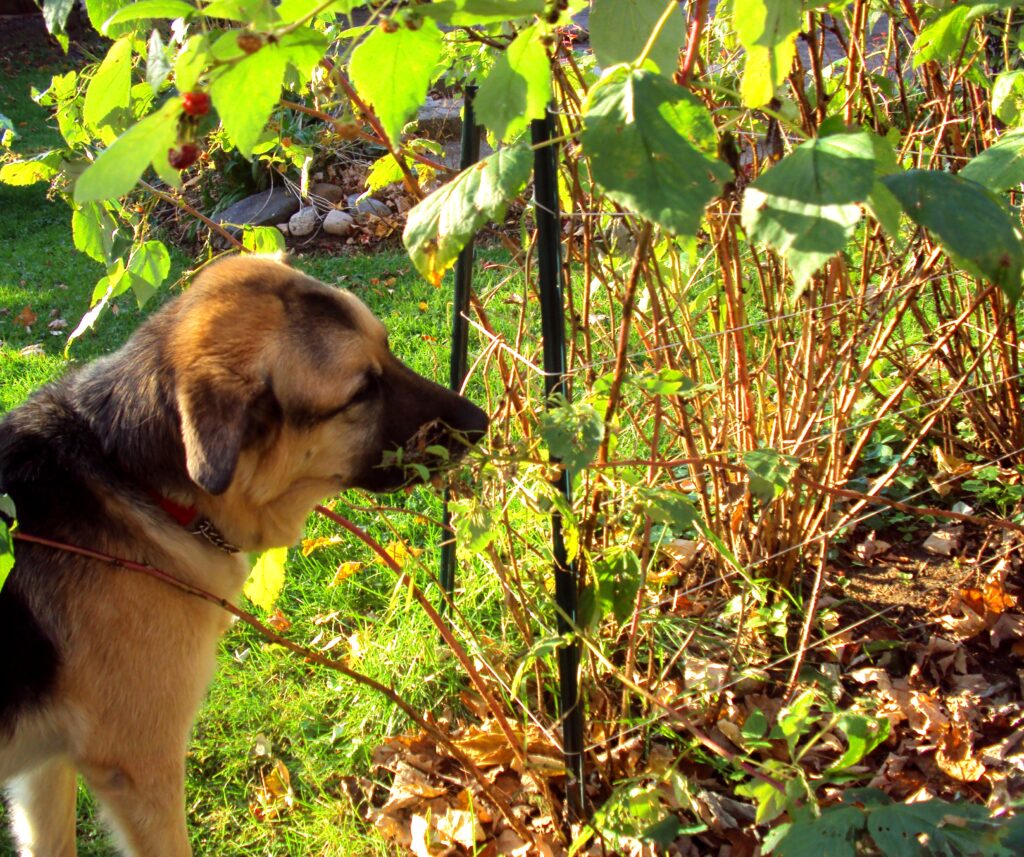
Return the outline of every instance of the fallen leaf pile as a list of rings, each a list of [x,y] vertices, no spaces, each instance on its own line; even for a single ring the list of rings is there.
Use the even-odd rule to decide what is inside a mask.
[[[510,808],[533,842],[521,836],[490,800],[479,782],[450,752],[426,734],[395,736],[374,753],[374,768],[394,774],[388,795],[382,805],[367,809],[366,816],[384,836],[419,857],[460,854],[505,855],[564,854],[551,819],[545,812],[547,782],[565,778],[560,749],[537,730],[515,727],[519,753],[493,720],[482,724],[464,726],[450,733],[451,741],[478,767],[491,790]]]

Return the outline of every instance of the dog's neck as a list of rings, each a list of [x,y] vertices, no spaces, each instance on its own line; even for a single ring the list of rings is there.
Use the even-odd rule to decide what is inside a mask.
[[[229,554],[238,553],[239,549],[225,538],[210,520],[201,516],[197,508],[193,506],[184,506],[150,489],[148,493],[157,505],[180,525],[192,534],[202,538],[222,551]]]

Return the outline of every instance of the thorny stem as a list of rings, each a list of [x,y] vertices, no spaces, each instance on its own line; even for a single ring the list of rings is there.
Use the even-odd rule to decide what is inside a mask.
[[[385,146],[400,168],[408,191],[418,199],[422,199],[424,195],[417,179],[392,143],[388,135],[373,111],[358,95],[346,76],[341,71],[335,71],[332,76],[371,127],[381,143]]]

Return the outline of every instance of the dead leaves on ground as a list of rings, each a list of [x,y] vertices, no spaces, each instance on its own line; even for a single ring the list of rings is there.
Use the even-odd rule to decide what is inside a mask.
[[[389,740],[374,753],[374,769],[394,774],[386,799],[377,806],[363,805],[365,817],[389,840],[419,857],[472,853],[484,857],[507,855],[565,854],[558,845],[552,820],[543,809],[548,804],[543,795],[546,781],[563,779],[565,773],[560,749],[537,729],[514,727],[520,753],[515,750],[494,720],[462,727],[450,732],[451,741],[481,770],[489,788],[511,808],[517,820],[535,838],[532,845],[522,837],[493,804],[476,778],[444,747],[425,734],[399,736]]]

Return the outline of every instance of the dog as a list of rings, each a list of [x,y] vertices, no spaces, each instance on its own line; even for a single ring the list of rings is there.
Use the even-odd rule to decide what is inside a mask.
[[[121,349],[36,392],[0,423],[0,490],[14,498],[20,532],[160,569],[226,600],[237,597],[249,572],[245,553],[295,543],[315,503],[351,486],[384,493],[413,481],[388,453],[413,443],[424,458],[454,458],[486,432],[488,416],[467,399],[414,373],[391,354],[384,325],[353,295],[314,280],[282,261],[263,257],[235,257],[212,264],[180,295],[146,321]],[[75,853],[76,774],[80,774],[99,801],[121,851],[133,857],[186,857],[191,854],[184,807],[185,754],[192,724],[213,672],[218,640],[230,618],[216,606],[147,575],[35,543],[17,541],[14,567],[0,594],[0,771],[21,856],[66,857]]]

